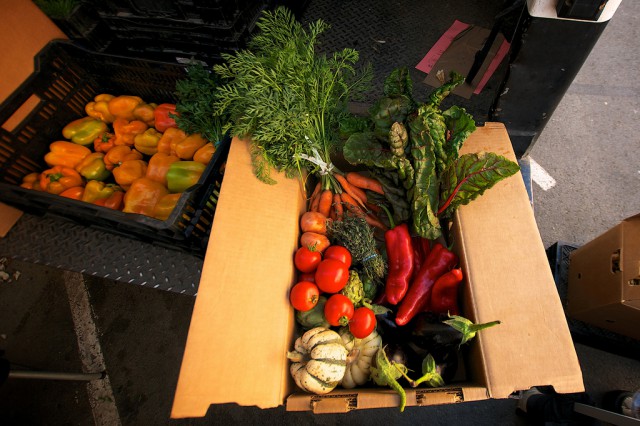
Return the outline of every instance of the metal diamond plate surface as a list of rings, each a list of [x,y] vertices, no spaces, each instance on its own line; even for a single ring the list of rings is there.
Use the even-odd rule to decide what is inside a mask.
[[[132,284],[189,295],[196,295],[202,269],[203,260],[196,256],[182,251],[121,236],[84,226],[56,216],[36,216],[25,213],[4,239],[0,239],[0,256],[26,261]]]
[[[405,66],[409,69],[414,85],[415,99],[424,101],[434,88],[422,83],[427,75],[414,68],[437,41],[456,20],[489,29],[494,25],[496,15],[500,13],[504,5],[503,1],[461,0],[443,1],[429,0],[376,1],[358,0],[314,0],[309,2],[300,19],[305,24],[321,19],[331,26],[321,37],[321,51],[334,52],[348,47],[356,49],[360,55],[360,63],[371,63],[374,75],[371,89],[363,101],[371,104],[381,96],[384,80],[395,68]],[[478,123],[487,122],[489,111],[506,71],[505,60],[503,66],[495,73],[481,94],[472,96],[469,100],[457,96],[445,102],[466,108]],[[469,70],[458,70],[464,74]]]

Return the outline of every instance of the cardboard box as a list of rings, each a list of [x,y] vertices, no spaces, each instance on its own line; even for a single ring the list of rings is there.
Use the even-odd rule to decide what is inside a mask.
[[[567,306],[567,312],[570,317],[635,339],[640,339],[640,329],[637,325],[640,320],[640,214],[625,220],[588,243],[578,248],[570,254]]]
[[[325,396],[306,394],[294,387],[285,353],[293,347],[295,327],[293,313],[288,301],[288,291],[294,281],[293,253],[298,246],[298,220],[306,206],[300,182],[279,176],[277,185],[262,184],[253,175],[247,141],[233,139],[188,336],[171,416],[175,418],[204,416],[210,404],[231,403],[269,408],[285,404],[289,411],[344,412],[349,410],[399,406],[399,397],[388,388],[372,387],[350,390],[338,389]],[[478,323],[500,319],[502,324],[481,332],[471,344],[467,380],[437,389],[407,389],[407,405],[429,405],[509,397],[512,392],[550,384],[560,393],[581,392],[584,388],[579,364],[522,177],[518,174],[500,182],[481,197],[459,209],[453,227],[455,243],[466,276],[463,314]],[[464,152],[491,151],[516,160],[504,124],[488,123],[472,134],[464,146]]]

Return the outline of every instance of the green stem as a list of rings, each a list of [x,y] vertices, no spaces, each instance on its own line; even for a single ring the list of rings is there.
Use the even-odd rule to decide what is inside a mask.
[[[382,208],[384,210],[388,217],[388,219],[390,223],[390,229],[391,229],[395,228],[395,224],[392,216],[390,212],[387,207],[382,204],[378,204],[378,206]]]

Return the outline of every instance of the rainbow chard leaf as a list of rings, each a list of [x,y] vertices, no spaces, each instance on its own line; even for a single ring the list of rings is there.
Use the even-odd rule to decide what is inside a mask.
[[[461,156],[449,167],[445,171],[442,177],[440,198],[441,202],[438,211],[438,218],[450,218],[459,206],[467,204],[481,195],[488,189],[494,186],[497,182],[514,174],[520,170],[518,164],[494,153],[488,152],[481,154],[466,154]]]

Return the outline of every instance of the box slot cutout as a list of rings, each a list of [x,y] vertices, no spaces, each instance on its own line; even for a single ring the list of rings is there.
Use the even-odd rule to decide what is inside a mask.
[[[3,129],[9,132],[13,132],[24,119],[35,109],[42,99],[33,93],[21,106],[17,108],[15,112],[1,125]]]
[[[612,253],[611,258],[611,272],[615,274],[616,273],[621,272],[622,270],[620,266],[621,264],[620,259],[621,261],[621,251],[622,250],[618,249]]]

